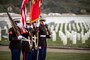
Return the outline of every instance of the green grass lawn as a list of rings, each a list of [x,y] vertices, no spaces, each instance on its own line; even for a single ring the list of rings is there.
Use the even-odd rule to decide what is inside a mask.
[[[90,37],[87,41],[86,39],[86,43],[82,44],[81,40],[79,40],[81,41],[77,40],[77,44],[72,44],[72,41],[68,39],[68,41],[67,45],[63,45],[62,41],[61,41],[58,37],[56,41],[51,41],[53,40],[49,39],[47,41],[48,46],[52,46],[56,47],[54,46],[61,47],[73,47],[71,48],[75,47],[74,48],[80,47],[78,48],[90,48]]]
[[[0,60],[10,60],[10,52],[4,52],[0,51]]]
[[[46,60],[90,60],[90,54],[84,53],[59,53],[47,52],[47,56]],[[0,60],[10,60],[10,52],[4,52],[0,51]],[[22,56],[21,59],[22,60]]]
[[[78,53],[47,53],[47,59],[45,60],[90,60],[90,56],[89,58],[90,54],[86,54]]]
[[[63,44],[60,38],[57,36],[57,40],[54,42],[50,39],[47,40],[47,41],[48,46],[52,46],[56,47],[54,46],[61,47],[77,47],[86,48],[90,48],[90,37],[87,41],[86,39],[86,43],[84,44],[81,43],[81,40],[76,42],[78,43],[76,44],[72,44],[72,40],[71,42],[68,38],[68,44],[67,45],[63,45]],[[7,40],[2,40],[1,42],[0,40],[0,45],[9,45],[9,41]]]
[[[9,45],[9,40],[7,39],[2,39],[0,42],[1,45]]]

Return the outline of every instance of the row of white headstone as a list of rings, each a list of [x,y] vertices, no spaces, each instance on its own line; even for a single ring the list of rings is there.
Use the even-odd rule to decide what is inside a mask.
[[[90,26],[89,22],[88,24],[84,23],[80,23],[80,26],[77,22],[76,24],[65,23],[65,26],[64,25],[64,23],[58,24],[57,22],[56,26],[54,25],[49,26],[51,31],[55,30],[55,32],[58,32],[59,30],[58,31],[59,27],[60,27],[60,31],[64,31],[63,30],[63,27],[65,27],[65,29],[66,31],[68,26],[70,33],[72,30],[72,29],[76,31],[84,30],[84,28],[87,32],[89,30]],[[59,25],[60,25],[60,26],[59,26]]]
[[[5,25],[3,30],[5,30],[5,33],[8,34],[8,29]],[[2,30],[0,26],[0,42],[2,39],[1,35],[2,37],[1,33],[2,35]]]
[[[87,24],[83,23],[85,24],[80,23],[80,26],[79,26],[77,22],[75,27],[75,24],[70,25],[72,24],[67,24],[66,22],[65,26],[61,23],[60,29],[59,32],[59,36],[61,40],[63,43],[63,45],[66,45],[69,38],[71,40],[73,44],[76,44],[77,42],[77,40],[81,40],[83,44],[84,42],[85,44],[86,39],[87,41],[90,36],[90,31],[89,27],[90,29],[90,24],[85,25]],[[53,41],[56,41],[56,36],[57,34],[56,33],[58,32],[59,24],[57,24],[55,28],[55,29],[54,31],[54,26],[53,25],[51,26],[52,38]],[[78,32],[71,29],[71,25],[72,27],[72,28],[76,30],[76,27],[78,31],[80,31],[80,27],[81,27],[81,32],[79,34]],[[63,31],[63,26],[65,29],[65,34]],[[84,33],[84,29],[88,30],[86,31],[88,32]],[[69,25],[69,30],[67,30],[67,26]]]
[[[85,44],[86,39],[87,41],[90,36],[90,30],[86,33],[84,35],[82,31],[81,34],[74,31],[73,31],[70,33],[67,29],[66,34],[65,34],[61,31],[59,31],[59,36],[64,45],[66,45],[69,38],[71,40],[73,44],[76,44],[77,42],[77,40],[81,40],[83,44],[84,42]],[[56,32],[54,31],[52,31],[52,40],[55,41],[56,41]]]

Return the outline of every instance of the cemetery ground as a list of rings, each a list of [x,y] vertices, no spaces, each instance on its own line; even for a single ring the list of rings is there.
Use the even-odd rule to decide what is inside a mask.
[[[48,48],[47,51],[47,55],[46,60],[69,60],[67,59],[72,60],[90,60],[90,50],[76,50],[68,49],[70,50],[66,49],[54,49]],[[1,45],[5,45],[3,46],[5,47],[1,48],[0,49],[0,60],[10,60],[10,50],[9,50],[7,45],[9,44],[9,41],[4,39],[5,40],[0,41],[0,45],[1,44],[0,47],[1,47]],[[62,42],[58,40],[54,42],[51,41],[53,40],[48,40],[47,43],[48,41],[48,46],[56,46],[61,47],[59,46],[65,47],[62,43]],[[90,44],[88,39],[87,42],[84,44],[79,44],[78,42],[78,45],[73,45],[71,44],[71,47],[81,47],[85,48],[85,47],[89,47],[90,46],[86,44]],[[68,44],[67,47],[70,46],[70,44]],[[22,53],[21,55],[21,60],[22,60]],[[72,42],[67,42],[70,43]],[[84,47],[83,47],[83,46],[84,46]]]
[[[86,42],[82,44],[81,40],[77,40],[77,44],[72,44],[72,41],[68,39],[67,45],[63,45],[62,41],[61,40],[60,41],[58,37],[57,39],[56,37],[57,41],[53,41],[50,39],[46,42],[48,42],[48,47],[52,47],[55,48],[53,47],[58,48],[85,48],[90,49],[90,37],[89,39],[85,41]]]
[[[46,60],[68,60],[66,59],[73,60],[90,60],[90,56],[89,58],[90,54],[90,50],[75,50],[61,49],[52,49],[48,48],[47,51],[47,53]],[[0,60],[10,60],[11,55],[10,54],[10,49],[9,51],[8,46],[0,46]],[[21,55],[21,60],[22,60],[22,53]]]
[[[72,41],[68,39],[67,45],[63,45],[62,40],[61,42],[60,38],[58,38],[58,35],[56,39],[57,39],[56,41],[52,41],[52,39],[48,39],[47,42],[48,47],[50,47],[55,48],[53,47],[58,48],[86,48],[90,49],[90,37],[89,39],[85,41],[85,42],[87,42],[82,44],[80,39],[79,41],[78,39],[77,44],[72,44]],[[5,39],[3,39],[0,41],[0,45],[6,46],[9,45],[9,40]]]
[[[52,52],[47,52],[47,56],[46,60],[90,60],[90,53],[64,53]],[[10,52],[2,51],[0,51],[0,60],[10,60]],[[21,55],[21,60],[22,60],[22,56]]]

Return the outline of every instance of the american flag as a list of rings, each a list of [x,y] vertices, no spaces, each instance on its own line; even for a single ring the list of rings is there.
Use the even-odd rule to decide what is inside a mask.
[[[21,11],[21,24],[20,28],[21,30],[21,34],[25,33],[26,23],[27,18],[26,20],[27,14],[27,5],[30,0],[22,0]]]
[[[27,8],[26,7],[29,1],[30,0],[24,0],[22,1],[21,10],[21,22],[24,28],[25,26],[26,28],[26,20],[27,12]]]

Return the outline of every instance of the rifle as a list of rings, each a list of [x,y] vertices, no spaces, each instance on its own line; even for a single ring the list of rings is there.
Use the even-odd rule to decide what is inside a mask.
[[[6,11],[10,21],[15,32],[18,37],[20,34],[19,30],[17,26],[10,15],[8,11]],[[20,40],[24,41],[28,41],[29,43],[30,46],[30,40],[28,40],[28,39],[24,37]]]
[[[15,32],[18,37],[20,34],[19,30],[17,26],[11,17],[8,11],[6,11],[10,21]]]

